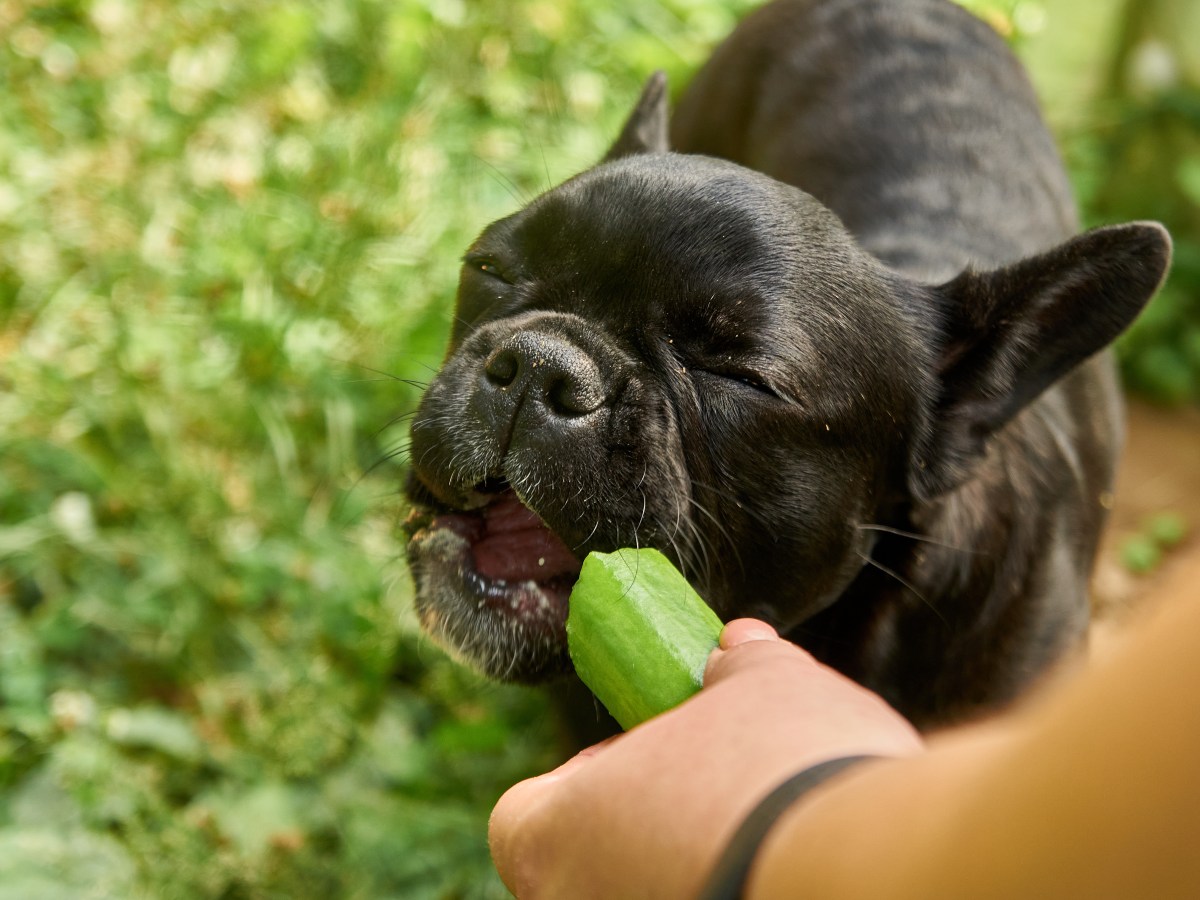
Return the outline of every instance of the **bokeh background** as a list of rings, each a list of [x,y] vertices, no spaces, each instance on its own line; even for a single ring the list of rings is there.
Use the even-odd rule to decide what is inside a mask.
[[[485,816],[504,787],[556,759],[556,726],[537,692],[486,684],[449,661],[416,632],[399,535],[407,417],[441,356],[461,251],[486,223],[599,158],[649,71],[665,68],[677,89],[752,2],[740,0],[232,0],[0,1],[0,900],[104,898],[505,897],[485,851]],[[1161,404],[1189,407],[1200,397],[1200,5],[1187,0],[978,0],[967,4],[988,18],[1027,61],[1071,170],[1087,224],[1158,217],[1173,229],[1177,253],[1171,281],[1119,348],[1130,390]],[[1159,519],[1146,537],[1156,548],[1181,539],[1180,521]],[[1131,568],[1157,560],[1129,554]]]

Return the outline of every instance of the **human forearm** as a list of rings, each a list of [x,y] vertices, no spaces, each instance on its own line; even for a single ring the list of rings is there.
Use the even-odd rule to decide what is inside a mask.
[[[1200,864],[1193,850],[1200,823],[1200,705],[1192,692],[1200,677],[1196,638],[1200,631],[1200,601],[1164,612],[1107,662],[1049,691],[1033,705],[1014,716],[943,737],[923,757],[879,763],[833,782],[783,818],[763,845],[748,888],[751,900],[802,893],[808,897],[901,898],[1066,896],[1071,897],[1200,896]]]

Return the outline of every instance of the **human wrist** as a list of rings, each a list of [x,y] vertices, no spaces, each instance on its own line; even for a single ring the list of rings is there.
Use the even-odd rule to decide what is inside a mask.
[[[851,769],[880,758],[872,755],[854,755],[832,758],[808,767],[791,776],[766,795],[743,820],[711,872],[700,895],[700,900],[734,900],[747,896],[747,884],[751,870],[767,837],[780,818],[812,792]]]

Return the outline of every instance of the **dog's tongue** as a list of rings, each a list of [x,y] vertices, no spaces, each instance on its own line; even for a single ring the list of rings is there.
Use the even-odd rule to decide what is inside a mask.
[[[510,491],[484,509],[484,535],[471,546],[478,573],[495,580],[512,581],[542,581],[559,576],[579,573],[580,563],[561,539],[556,536]]]

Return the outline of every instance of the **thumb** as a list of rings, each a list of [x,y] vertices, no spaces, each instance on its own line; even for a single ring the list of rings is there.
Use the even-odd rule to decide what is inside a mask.
[[[751,618],[740,618],[732,620],[725,625],[719,637],[720,648],[725,650],[752,641],[759,640],[780,641],[778,633],[772,626],[763,621]]]
[[[721,632],[719,647],[711,653],[706,665],[704,680],[705,687],[710,687],[730,677],[736,673],[765,666],[804,664],[817,665],[814,658],[798,646],[780,637],[773,627],[765,622],[755,619],[744,618],[733,620],[726,624]]]

